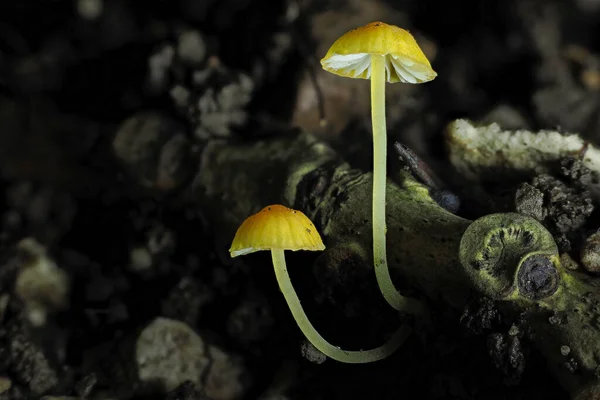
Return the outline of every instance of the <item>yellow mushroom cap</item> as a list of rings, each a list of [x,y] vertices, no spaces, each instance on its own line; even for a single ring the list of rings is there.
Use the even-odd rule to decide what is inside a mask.
[[[370,79],[371,73],[371,55],[375,54],[385,56],[386,82],[422,83],[433,80],[438,74],[432,69],[430,62],[424,54],[414,38],[409,32],[396,26],[386,24],[382,22],[373,22],[369,24],[352,30],[343,35],[335,41],[321,62],[322,67],[327,71],[341,76],[355,78]]]
[[[304,250],[315,251],[324,250],[325,248],[319,233],[309,218],[300,211],[291,209],[281,205],[272,205],[264,208],[259,212],[247,218],[238,229],[231,246],[230,251],[231,258],[263,250]]]

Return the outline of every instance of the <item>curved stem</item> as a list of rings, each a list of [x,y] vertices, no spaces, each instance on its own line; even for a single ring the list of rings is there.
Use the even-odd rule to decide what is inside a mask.
[[[313,345],[316,348],[327,356],[337,361],[348,363],[367,363],[377,361],[386,358],[397,350],[403,343],[406,338],[411,332],[411,328],[404,326],[397,330],[389,341],[379,347],[368,350],[354,351],[347,351],[333,345],[320,335],[311,323],[305,313],[298,297],[294,289],[286,267],[285,256],[283,250],[272,250],[272,260],[276,276],[281,290],[291,311],[293,316],[304,335]]]
[[[372,216],[374,269],[379,287],[386,301],[396,310],[416,315],[423,315],[423,308],[421,303],[415,300],[401,295],[396,289],[392,281],[387,262],[386,245],[386,192],[387,154],[387,140],[385,106],[385,85],[386,81],[385,56],[379,55],[372,55],[371,76],[371,106],[374,154],[373,165],[373,183]]]

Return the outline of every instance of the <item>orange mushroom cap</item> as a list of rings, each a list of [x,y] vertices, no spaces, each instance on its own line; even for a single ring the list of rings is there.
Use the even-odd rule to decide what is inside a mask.
[[[319,233],[309,218],[300,211],[291,209],[281,205],[271,205],[264,208],[259,212],[247,218],[238,228],[230,249],[230,256],[234,257],[264,250],[290,250],[295,251],[300,250],[319,251],[325,248]]]
[[[389,25],[382,22],[373,22],[366,25],[352,30],[343,35],[335,41],[321,62],[322,67],[326,70],[340,76],[355,78],[370,79],[371,73],[371,55],[375,54],[385,56],[386,82],[422,83],[432,80],[438,75],[432,68],[430,63],[412,35],[408,31],[393,25]]]

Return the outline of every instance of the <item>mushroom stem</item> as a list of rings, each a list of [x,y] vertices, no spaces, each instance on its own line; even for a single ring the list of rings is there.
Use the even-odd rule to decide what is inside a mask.
[[[284,296],[293,316],[302,332],[305,336],[312,344],[316,348],[330,358],[340,362],[349,363],[367,363],[377,361],[386,358],[397,350],[403,343],[411,331],[411,327],[405,326],[400,327],[386,343],[379,347],[368,350],[354,351],[347,351],[333,345],[320,335],[311,323],[305,313],[298,297],[294,289],[287,270],[284,252],[284,250],[276,250],[271,250],[273,264],[276,276],[280,289]]]
[[[401,295],[394,286],[388,267],[386,249],[386,194],[387,154],[387,140],[385,106],[385,87],[386,79],[385,56],[373,53],[371,61],[371,108],[373,139],[373,187],[372,210],[373,250],[374,269],[379,288],[387,302],[396,310],[415,315],[423,315],[423,307],[418,301]]]

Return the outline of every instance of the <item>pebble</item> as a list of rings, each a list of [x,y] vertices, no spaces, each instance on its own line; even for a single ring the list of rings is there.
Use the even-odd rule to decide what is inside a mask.
[[[581,249],[581,262],[584,268],[589,272],[597,273],[600,272],[600,232],[597,232],[588,237],[585,241]]]
[[[239,359],[208,343],[191,328],[186,324],[180,321],[159,317],[152,322],[142,331],[137,340],[136,347],[136,361],[139,379],[146,384],[162,384],[167,391],[172,391],[188,380],[198,389],[214,400],[235,400],[243,397],[247,387],[247,372]]]

